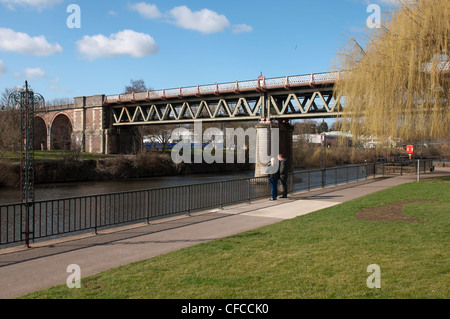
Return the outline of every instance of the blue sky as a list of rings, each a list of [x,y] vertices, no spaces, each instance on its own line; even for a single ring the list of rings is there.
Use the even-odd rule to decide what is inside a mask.
[[[390,10],[392,0],[239,0],[218,1],[214,0],[149,0],[145,1],[135,0],[94,1],[80,0],[0,0],[0,93],[6,88],[24,85],[25,80],[48,101],[57,98],[69,98],[99,94],[111,95],[121,93],[131,80],[143,79],[147,85],[154,89],[162,89],[255,79],[262,73],[267,77],[276,77],[324,72],[329,71],[338,48],[346,42],[349,36],[361,36],[366,26],[366,20],[371,15],[367,11],[368,4],[378,4],[382,10]],[[77,4],[80,10],[79,20],[80,28],[68,28],[67,19],[77,11],[66,12],[70,4]]]

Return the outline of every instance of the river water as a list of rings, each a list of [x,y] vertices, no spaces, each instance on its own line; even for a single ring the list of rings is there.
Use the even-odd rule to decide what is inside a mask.
[[[243,178],[248,178],[254,176],[254,172],[244,172],[217,174],[197,174],[182,176],[167,176],[135,179],[89,182],[61,183],[38,185],[35,186],[35,200],[40,200],[57,199],[80,196],[91,195],[104,194],[127,191],[150,189],[203,183]],[[4,187],[0,189],[0,205],[20,202],[20,193],[18,188],[10,188]]]
[[[40,185],[36,185],[35,190],[35,201],[67,198],[81,196],[107,194],[130,191],[154,189],[155,188],[165,188],[186,185],[192,185],[213,182],[254,177],[254,171],[217,174],[195,174],[183,176],[167,176],[135,179],[89,182],[60,183]],[[310,173],[300,171],[296,171],[293,178],[293,190],[303,190],[320,187],[349,181],[359,179],[366,174],[364,166],[348,165],[337,168],[329,168],[324,176],[320,170],[309,171]],[[16,203],[20,203],[20,194],[18,188],[0,188],[0,205]]]

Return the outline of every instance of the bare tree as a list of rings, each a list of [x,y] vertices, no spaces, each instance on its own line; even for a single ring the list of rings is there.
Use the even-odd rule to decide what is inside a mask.
[[[142,137],[147,137],[154,143],[160,143],[162,146],[162,151],[165,152],[167,145],[169,142],[172,135],[173,130],[177,128],[177,126],[175,125],[164,125],[160,126],[150,125],[146,125],[148,126],[143,126],[139,128],[139,133],[140,133]]]
[[[131,80],[129,86],[125,86],[125,94],[133,93],[138,93],[145,92],[152,89],[146,87],[144,80],[140,79],[141,80]]]
[[[73,99],[69,98],[56,98],[47,102],[46,103],[47,106],[68,106],[72,104],[73,104]]]
[[[6,110],[10,108],[9,105],[9,98],[10,94],[14,91],[12,89],[6,88],[2,93],[0,97],[0,110]]]
[[[0,97],[0,149],[8,151],[17,151],[20,147],[19,148],[20,140],[20,110],[14,108],[14,105],[9,105],[9,97],[13,90],[7,88],[2,93]]]

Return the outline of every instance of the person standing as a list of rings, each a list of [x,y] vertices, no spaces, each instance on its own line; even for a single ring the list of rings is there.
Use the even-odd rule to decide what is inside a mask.
[[[271,193],[272,197],[270,199],[271,201],[276,200],[277,200],[278,194],[278,182],[280,175],[280,165],[278,165],[276,172],[274,172],[268,175],[269,179],[269,183],[271,188]],[[270,164],[267,166],[273,166],[275,165],[274,160],[276,159],[272,158],[272,160]]]
[[[282,196],[279,197],[283,198],[287,198],[288,188],[287,189],[288,169],[288,165],[286,157],[285,159],[282,153],[278,155],[278,160],[280,161],[279,166],[279,178],[282,184],[283,190]]]

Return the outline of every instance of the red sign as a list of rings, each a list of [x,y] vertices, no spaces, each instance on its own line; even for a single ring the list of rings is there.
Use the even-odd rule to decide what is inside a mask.
[[[408,145],[406,148],[407,155],[408,154],[414,154],[414,145]]]

